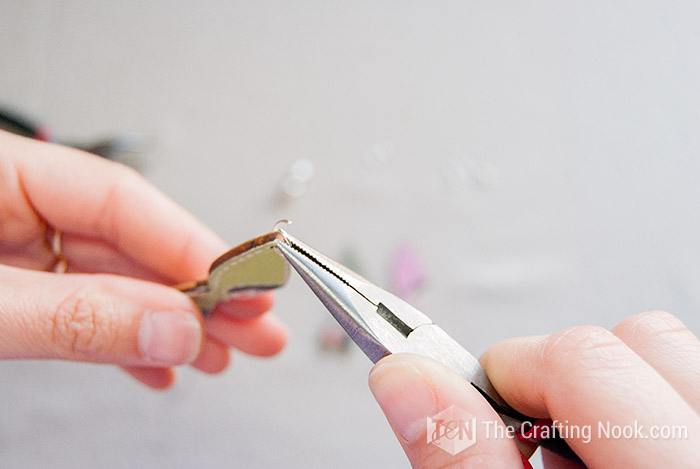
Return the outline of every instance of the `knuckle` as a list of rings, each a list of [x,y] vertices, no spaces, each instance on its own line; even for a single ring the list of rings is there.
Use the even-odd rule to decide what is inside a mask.
[[[72,292],[57,306],[52,318],[52,337],[54,345],[58,351],[73,358],[89,360],[93,359],[107,348],[114,343],[110,318],[115,308],[113,303],[98,287],[91,285],[83,285]]]
[[[673,315],[667,312],[655,310],[638,314],[625,319],[618,324],[614,329],[616,333],[626,335],[632,337],[639,336],[643,337],[659,333],[687,331],[687,329],[681,321]]]
[[[697,347],[697,338],[686,326],[683,322],[673,315],[664,311],[651,311],[641,313],[624,320],[614,328],[614,332],[634,348],[644,347],[653,348],[668,346],[679,350],[686,346]]]
[[[543,361],[545,365],[556,370],[569,369],[573,366],[594,368],[607,367],[613,364],[618,353],[624,345],[616,336],[606,329],[598,326],[578,326],[563,330],[547,338],[543,348]]]
[[[10,249],[26,245],[30,242],[35,242],[41,235],[41,222],[32,206],[27,200],[23,188],[19,171],[11,159],[0,156],[0,186],[4,188],[0,193],[0,213],[2,213],[2,221],[0,225],[0,248]]]

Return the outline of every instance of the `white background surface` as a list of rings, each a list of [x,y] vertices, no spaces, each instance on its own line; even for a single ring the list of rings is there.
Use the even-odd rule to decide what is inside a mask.
[[[146,158],[146,176],[234,244],[266,231],[280,218],[292,218],[294,235],[332,256],[355,248],[366,276],[386,286],[392,254],[400,241],[413,245],[426,270],[427,283],[417,305],[477,355],[492,343],[511,336],[552,332],[577,323],[611,326],[628,315],[654,308],[672,310],[697,333],[699,328],[700,150],[700,4],[692,1],[498,2],[158,2],[4,1],[0,4],[0,101],[42,119],[60,137],[86,139],[128,131],[147,134],[154,142]],[[185,370],[176,389],[164,394],[148,391],[110,367],[60,363],[0,362],[0,467],[400,467],[408,464],[365,383],[370,363],[357,349],[343,357],[318,352],[315,339],[328,314],[297,278],[279,294],[275,312],[291,324],[295,334],[282,356],[266,362],[237,355],[232,369],[216,379]],[[292,161],[308,157],[317,169],[306,194],[283,210],[273,204],[280,182]],[[369,166],[367,156],[385,149],[387,160]]]

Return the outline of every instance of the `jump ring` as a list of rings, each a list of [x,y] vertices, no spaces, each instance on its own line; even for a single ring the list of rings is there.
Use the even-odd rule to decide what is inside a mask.
[[[54,257],[54,261],[50,269],[55,273],[65,273],[68,269],[68,263],[62,252],[62,232],[59,230],[50,228],[47,233],[47,243]]]

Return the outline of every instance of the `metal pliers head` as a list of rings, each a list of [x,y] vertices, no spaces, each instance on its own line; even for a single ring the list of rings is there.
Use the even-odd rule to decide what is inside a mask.
[[[401,299],[305,244],[282,229],[278,229],[285,241],[278,243],[275,247],[293,267],[363,352],[375,363],[387,355],[397,353],[414,353],[435,359],[458,373],[474,385],[498,412],[518,418],[522,415],[509,407],[492,386],[477,359],[423,313]]]

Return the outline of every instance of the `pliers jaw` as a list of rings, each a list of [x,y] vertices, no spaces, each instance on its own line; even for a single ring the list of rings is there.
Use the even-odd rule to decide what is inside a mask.
[[[391,345],[406,338],[377,314],[378,305],[369,298],[379,289],[363,278],[280,229],[285,241],[277,244],[276,248],[287,260],[349,335],[372,361],[376,362],[385,356],[394,353]]]
[[[354,341],[374,363],[387,355],[397,353],[413,353],[432,358],[454,370],[474,385],[495,406],[511,410],[494,389],[486,376],[477,359],[432,321],[429,317],[396,296],[377,286],[280,229],[284,241],[277,243],[275,247],[293,267]]]

